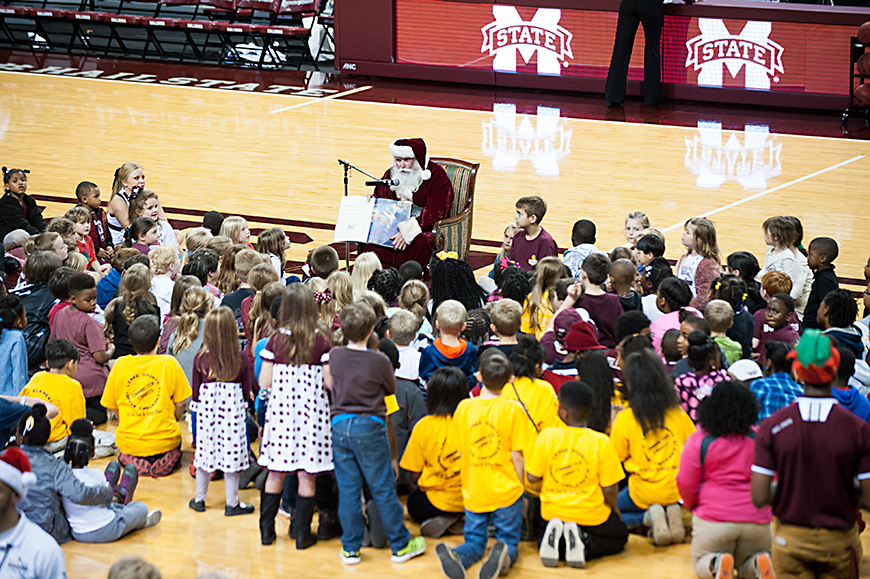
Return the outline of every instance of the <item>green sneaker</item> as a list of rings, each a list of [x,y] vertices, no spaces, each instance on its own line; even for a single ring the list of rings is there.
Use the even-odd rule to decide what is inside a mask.
[[[422,537],[413,537],[405,547],[390,557],[393,563],[403,563],[411,559],[424,553],[426,549],[425,539]]]
[[[340,558],[343,564],[352,565],[359,564],[361,561],[360,554],[360,550],[348,552],[341,548],[340,553]]]

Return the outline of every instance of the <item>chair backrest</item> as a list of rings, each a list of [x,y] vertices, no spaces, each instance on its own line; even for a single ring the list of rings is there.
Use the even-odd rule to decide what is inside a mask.
[[[449,216],[452,217],[458,215],[473,203],[473,196],[479,163],[473,163],[461,159],[445,157],[431,157],[430,161],[437,163],[444,169],[453,186],[454,194],[453,202]]]
[[[280,0],[278,7],[278,13],[283,16],[298,17],[315,15],[318,11],[319,7],[319,0]]]
[[[238,10],[250,10],[270,13],[272,14],[276,13],[280,4],[280,0],[239,0],[237,7]]]

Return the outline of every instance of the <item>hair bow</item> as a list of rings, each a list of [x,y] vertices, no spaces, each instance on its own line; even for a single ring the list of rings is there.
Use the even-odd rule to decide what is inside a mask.
[[[742,295],[741,302],[745,301],[747,298],[748,297],[746,293],[743,293]]]
[[[25,424],[24,429],[22,434],[26,434],[31,431],[34,427],[35,423],[33,416],[29,416],[26,421]]]
[[[327,288],[322,291],[314,291],[314,297],[315,303],[323,305],[327,303],[331,300],[332,294],[330,289]]]
[[[438,259],[440,260],[444,260],[449,258],[452,259],[459,259],[458,254],[455,252],[442,251],[437,254]]]

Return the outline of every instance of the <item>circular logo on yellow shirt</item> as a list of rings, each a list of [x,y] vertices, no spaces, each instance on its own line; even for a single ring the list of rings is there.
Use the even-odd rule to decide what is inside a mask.
[[[446,439],[442,444],[440,451],[437,457],[437,464],[447,477],[455,476],[459,474],[459,466],[458,462],[461,456],[457,448],[447,449]]]
[[[584,455],[574,449],[565,449],[556,453],[551,462],[549,470],[550,476],[558,485],[566,487],[579,488],[585,483],[589,475],[589,465]]]
[[[643,448],[645,457],[650,464],[662,465],[668,463],[674,456],[677,451],[677,447],[676,438],[671,430],[664,427],[648,433],[644,440]]]
[[[128,381],[128,385],[126,391],[126,399],[131,406],[141,411],[146,411],[154,409],[157,405],[159,399],[160,387],[158,382],[153,376],[146,374],[136,374]]]
[[[470,432],[470,443],[472,460],[477,461],[483,461],[493,458],[497,453],[500,446],[498,433],[495,427],[491,424],[483,420],[472,425]]]

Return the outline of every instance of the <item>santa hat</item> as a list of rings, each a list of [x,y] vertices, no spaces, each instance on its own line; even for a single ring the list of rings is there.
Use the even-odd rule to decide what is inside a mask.
[[[427,181],[431,176],[431,172],[428,168],[429,160],[426,145],[422,138],[415,138],[411,139],[398,139],[390,144],[390,152],[393,157],[398,158],[415,158],[422,170],[422,178]]]
[[[36,483],[36,477],[31,471],[31,466],[26,454],[17,447],[10,447],[0,455],[0,481],[6,484],[16,492],[23,499],[25,498],[29,487]]]
[[[839,352],[831,344],[830,338],[817,329],[807,329],[803,334],[795,349],[788,353],[788,359],[792,360],[792,369],[804,384],[823,386],[829,384],[835,377],[839,368],[840,358]]]

